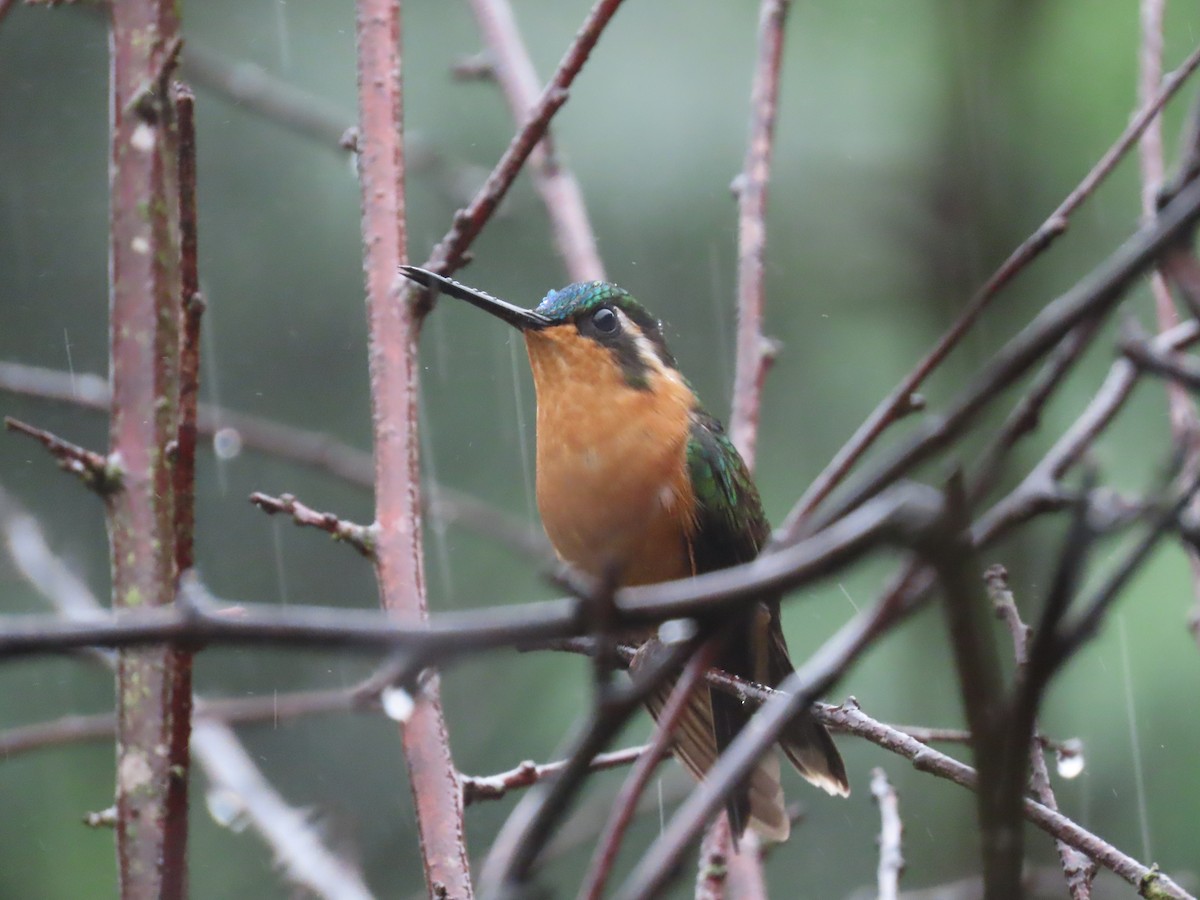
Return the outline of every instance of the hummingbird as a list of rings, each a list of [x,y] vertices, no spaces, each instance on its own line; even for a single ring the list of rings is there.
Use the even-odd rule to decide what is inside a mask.
[[[719,422],[705,411],[668,348],[661,323],[624,289],[604,281],[579,282],[551,292],[533,309],[525,309],[425,269],[401,265],[402,274],[422,286],[465,301],[515,327],[524,338],[536,388],[536,499],[545,532],[558,556],[596,579],[613,577],[621,587],[675,580],[748,562],[756,557],[771,533],[759,495],[742,458]],[[781,625],[778,598],[764,601],[720,627],[722,645],[716,664],[731,674],[774,687],[793,671]],[[737,699],[702,685],[691,700],[676,734],[672,752],[699,781],[749,717]],[[791,826],[784,804],[778,756],[765,756],[728,809],[735,838],[748,826],[768,841],[786,841]],[[809,715],[794,722],[780,740],[780,748],[802,777],[833,795],[849,796],[849,784],[842,758],[825,728]],[[640,655],[657,642],[653,634],[642,634]],[[670,688],[649,704],[652,715],[662,707]]]

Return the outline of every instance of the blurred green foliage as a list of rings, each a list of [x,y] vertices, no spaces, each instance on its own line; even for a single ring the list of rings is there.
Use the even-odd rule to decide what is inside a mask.
[[[824,463],[1014,245],[1039,224],[1123,128],[1135,103],[1137,4],[852,1],[794,6],[789,24],[769,225],[767,330],[784,344],[765,395],[758,481],[777,522]],[[585,192],[609,274],[661,315],[681,365],[717,414],[728,411],[737,231],[728,185],[742,164],[757,16],[755,3],[630,2],[615,19],[554,124],[560,145]],[[201,271],[206,298],[204,400],[370,446],[357,182],[343,152],[297,136],[218,95],[198,91]],[[107,40],[99,18],[83,9],[17,8],[0,28],[0,359],[101,374],[106,365]],[[1063,810],[1131,853],[1177,874],[1197,871],[1200,784],[1191,771],[1200,735],[1197,650],[1184,625],[1192,594],[1182,554],[1164,549],[1130,589],[1107,627],[1053,686],[1042,723],[1048,734],[1083,738],[1088,766],[1075,782],[1056,781]],[[369,607],[377,602],[368,565],[319,534],[264,517],[244,502],[249,491],[293,492],[315,507],[369,521],[370,496],[326,476],[247,452],[230,461],[200,460],[197,560],[214,592],[239,600]],[[421,354],[426,473],[537,524],[530,488],[533,394],[521,347],[495,321],[447,303],[428,319]],[[348,717],[269,723],[240,730],[257,762],[290,802],[308,809],[331,844],[359,861],[380,897],[416,897],[422,884],[408,788],[392,722]],[[977,870],[971,797],[858,740],[841,739],[856,791],[849,801],[830,800],[794,779],[786,786],[807,812],[793,840],[770,857],[769,878],[779,896],[838,897],[873,882],[878,821],[866,787],[868,768],[882,764],[901,793],[909,887],[964,877]],[[422,260],[464,198],[461,189],[499,156],[514,129],[494,86],[452,81],[450,65],[480,46],[466,5],[413,0],[405,20],[406,126],[428,162],[409,173],[410,254]],[[83,828],[79,817],[112,802],[112,747],[102,742],[0,760],[0,897],[114,896],[112,835]],[[475,774],[551,757],[588,695],[587,663],[581,659],[505,653],[471,661],[445,674],[444,693],[455,757]],[[355,121],[354,16],[350,2],[210,0],[185,5],[187,44],[265,68]],[[932,407],[950,396],[1023,321],[1113,249],[1138,221],[1136,164],[1128,160],[1073,221],[1061,244],[1024,274],[925,390]],[[941,619],[931,608],[874,648],[837,688],[884,720],[955,726],[962,718]],[[0,481],[39,517],[52,543],[101,597],[108,591],[102,509],[28,440],[0,439]],[[480,241],[464,280],[529,306],[564,279],[538,199],[524,177]],[[533,566],[469,531],[427,527],[429,600],[433,610],[507,603],[551,595]],[[247,695],[354,683],[371,661],[339,655],[243,649],[206,651],[197,661],[197,688],[211,695]],[[0,727],[111,708],[110,678],[79,660],[37,659],[0,666]],[[190,876],[196,898],[290,896],[260,843],[217,825],[205,810],[203,777],[195,775]],[[1147,383],[1094,454],[1106,480],[1132,491],[1153,485],[1169,452],[1161,386]],[[802,657],[875,596],[892,567],[883,559],[792,600],[784,614],[796,657]],[[1032,619],[1049,581],[1059,524],[1044,524],[986,554],[1006,564],[1020,605]],[[541,75],[550,73],[586,10],[586,2],[523,0],[515,8]],[[1029,466],[1086,404],[1113,354],[1104,340],[1058,398],[1018,461]],[[96,449],[105,445],[105,423],[95,414],[5,394],[0,409]],[[470,850],[483,854],[512,800],[468,810]],[[0,558],[0,612],[41,610],[42,602]],[[1188,52],[1196,30],[1188,8],[1175,5],[1165,34],[1168,67]],[[590,852],[586,836],[548,868],[550,885],[574,884]],[[1051,841],[1031,831],[1030,860],[1054,864]],[[598,777],[585,807],[593,811],[621,774]],[[627,843],[642,847],[659,826],[651,813]],[[679,772],[664,769],[664,796],[678,796]],[[1186,99],[1166,115],[1170,148]],[[1149,299],[1139,290],[1130,304],[1146,319]]]

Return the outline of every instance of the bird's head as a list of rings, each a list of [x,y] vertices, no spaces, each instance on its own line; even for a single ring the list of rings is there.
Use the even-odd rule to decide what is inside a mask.
[[[660,322],[626,291],[613,284],[601,281],[579,282],[550,293],[531,311],[423,269],[404,265],[401,270],[405,276],[426,287],[466,301],[521,330],[526,342],[540,397],[547,385],[621,385],[629,391],[654,391],[662,383],[682,384],[674,359],[663,337]]]

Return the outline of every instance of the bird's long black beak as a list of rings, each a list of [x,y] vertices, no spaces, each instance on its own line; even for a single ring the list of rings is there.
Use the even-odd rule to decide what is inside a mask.
[[[553,323],[550,319],[536,312],[519,307],[481,291],[469,287],[451,279],[428,270],[413,266],[401,265],[400,270],[404,276],[425,287],[465,301],[499,318],[521,331],[538,330]]]

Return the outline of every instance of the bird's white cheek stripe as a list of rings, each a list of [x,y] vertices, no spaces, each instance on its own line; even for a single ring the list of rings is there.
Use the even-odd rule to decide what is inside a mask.
[[[681,377],[677,371],[663,364],[656,349],[640,328],[619,308],[615,310],[625,332],[632,335],[639,356],[643,363],[658,375],[676,383],[682,383]]]

